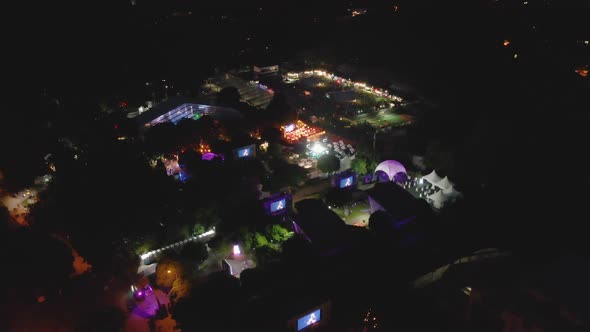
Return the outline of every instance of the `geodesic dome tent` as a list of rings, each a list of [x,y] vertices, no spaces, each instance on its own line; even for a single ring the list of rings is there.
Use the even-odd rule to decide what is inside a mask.
[[[405,168],[400,162],[393,160],[388,160],[381,162],[376,168],[374,173],[381,172],[385,173],[387,176],[389,181],[394,181],[395,177],[401,172],[404,176],[407,173]]]

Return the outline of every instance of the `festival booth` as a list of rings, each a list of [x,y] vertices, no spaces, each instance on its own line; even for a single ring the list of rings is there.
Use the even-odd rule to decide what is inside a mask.
[[[399,162],[395,160],[387,160],[380,163],[376,168],[374,173],[376,174],[381,173],[379,174],[384,174],[383,177],[387,176],[387,181],[401,182],[405,181],[407,177],[407,173],[405,167]],[[381,178],[378,179],[381,180]]]
[[[424,179],[429,183],[434,186],[435,185],[443,179],[437,174],[435,170],[432,171],[432,172],[422,178]]]
[[[433,206],[438,209],[442,208],[448,198],[442,191],[436,191],[435,193],[428,196],[427,198],[431,201]]]

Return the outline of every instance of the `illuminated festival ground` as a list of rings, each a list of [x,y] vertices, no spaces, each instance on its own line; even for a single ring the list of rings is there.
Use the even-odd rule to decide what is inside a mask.
[[[309,71],[290,75],[299,75],[298,78],[289,78],[290,73],[285,76],[286,81],[293,83],[299,82],[299,87],[307,90],[300,93],[312,91],[312,95],[322,98],[324,94],[329,97],[322,102],[327,102],[335,107],[337,105],[345,105],[345,108],[351,108],[359,110],[359,112],[365,111],[375,106],[364,105],[363,100],[367,98],[373,98],[375,103],[380,104],[386,103],[388,100],[397,105],[402,102],[402,99],[396,96],[388,94],[387,90],[380,89],[361,82],[356,82],[338,77],[334,77],[330,74],[323,71]],[[351,126],[361,125],[366,123],[377,129],[391,127],[408,125],[412,123],[413,118],[408,115],[395,113],[396,108],[394,107],[375,112],[365,113],[352,117],[342,115],[341,120],[350,123]],[[340,112],[338,109],[333,112]]]
[[[409,115],[392,113],[391,111],[387,110],[383,111],[379,111],[376,115],[362,114],[355,117],[354,122],[355,125],[366,123],[370,124],[373,128],[382,128],[392,126],[397,126],[406,125],[411,123],[412,119]]]
[[[350,212],[347,217],[344,212],[344,208],[332,208],[333,211],[344,220],[346,224],[351,225],[364,226],[368,225],[370,214],[370,207],[368,202],[359,202],[353,206],[349,208]]]

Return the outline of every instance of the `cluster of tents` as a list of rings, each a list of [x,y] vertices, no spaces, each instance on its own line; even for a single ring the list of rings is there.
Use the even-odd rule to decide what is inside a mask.
[[[425,180],[435,188],[435,192],[427,197],[434,207],[438,209],[442,207],[449,200],[455,199],[462,194],[455,189],[455,184],[446,176],[442,179],[434,170],[427,175],[421,178]]]
[[[425,197],[431,203],[434,208],[441,209],[448,201],[452,201],[461,196],[461,193],[455,189],[455,184],[446,176],[443,178],[438,175],[434,169],[431,173],[422,177],[421,179],[425,180],[431,185],[435,192]],[[407,177],[407,173],[405,167],[400,162],[393,160],[387,160],[380,163],[375,170],[375,174],[380,175],[379,178],[386,181],[403,182]]]

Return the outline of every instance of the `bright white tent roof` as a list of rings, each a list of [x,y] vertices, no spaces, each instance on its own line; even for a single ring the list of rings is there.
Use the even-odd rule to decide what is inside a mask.
[[[432,200],[434,208],[441,208],[444,203],[447,199],[448,198],[442,191],[438,191],[433,194],[429,196],[428,195],[428,199]]]
[[[438,183],[442,178],[437,174],[435,170],[432,171],[432,172],[422,178],[426,179],[429,183],[434,184]]]
[[[384,172],[388,175],[390,181],[393,181],[396,174],[401,172],[402,173],[407,174],[405,167],[399,162],[394,160],[387,160],[380,163],[375,170],[375,173],[379,171],[383,171]]]
[[[459,192],[455,190],[453,185],[451,185],[451,186],[442,190],[444,194],[453,196],[454,195],[458,193]]]
[[[438,182],[437,183],[436,185],[442,189],[448,189],[454,186],[454,184],[449,180],[447,176],[446,175],[443,179]]]

